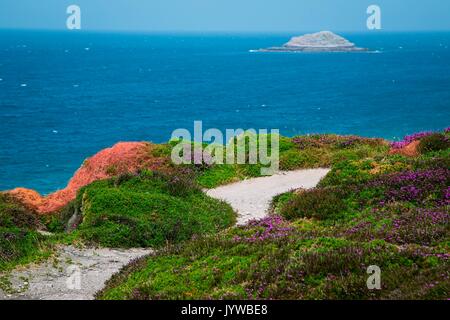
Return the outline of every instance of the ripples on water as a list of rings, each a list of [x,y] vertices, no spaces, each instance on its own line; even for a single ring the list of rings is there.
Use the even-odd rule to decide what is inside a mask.
[[[380,54],[356,53],[327,53],[311,54],[256,53],[249,50],[284,44],[291,35],[161,35],[52,32],[0,31],[0,189],[8,189],[19,185],[34,188],[45,193],[62,187],[86,157],[118,141],[145,140],[160,142],[168,140],[173,129],[181,127],[192,128],[194,120],[203,120],[204,128],[279,128],[284,135],[323,132],[377,136],[394,139],[415,131],[445,128],[450,124],[450,33],[390,34],[344,34],[349,40]]]

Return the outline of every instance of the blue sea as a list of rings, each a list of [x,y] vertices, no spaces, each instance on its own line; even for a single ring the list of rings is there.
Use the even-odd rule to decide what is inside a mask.
[[[450,125],[450,33],[391,33],[341,34],[359,46],[371,48],[371,53],[256,53],[249,50],[284,44],[293,34],[262,35],[204,34],[155,34],[25,31],[1,30],[0,38],[0,190],[23,186],[47,193],[63,187],[85,158],[119,141],[146,141],[163,142],[169,140],[172,131],[177,128],[193,129],[193,120],[202,120],[204,128],[276,128],[288,136],[309,133],[338,133],[395,139],[417,131],[442,129]]]

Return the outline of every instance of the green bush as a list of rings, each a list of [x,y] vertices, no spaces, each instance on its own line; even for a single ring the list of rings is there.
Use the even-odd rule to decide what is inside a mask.
[[[280,170],[292,170],[302,168],[310,168],[325,167],[329,166],[331,161],[330,156],[330,152],[324,149],[314,148],[307,148],[309,149],[297,150],[291,150],[284,152],[280,154]]]
[[[201,191],[199,186],[194,179],[196,179],[195,174],[192,170],[188,168],[184,168],[184,170],[180,170],[175,174],[171,175],[163,174],[159,173],[159,179],[162,179],[166,181],[165,188],[169,194],[173,196],[184,197],[197,193]]]
[[[16,227],[21,229],[30,230],[34,230],[42,226],[37,214],[25,208],[18,203],[6,196],[7,195],[0,194],[0,226],[8,228],[11,227]]]
[[[215,165],[210,169],[200,174],[197,178],[197,183],[201,186],[207,188],[214,188],[220,185],[231,182],[235,179],[237,179],[236,166],[234,165],[222,164],[224,165]]]
[[[323,189],[314,189],[302,192],[296,195],[290,200],[286,204],[280,211],[282,216],[289,220],[306,217],[307,218],[313,218],[321,220],[329,219],[335,217],[346,208],[346,206],[338,189],[332,188],[325,188]]]
[[[112,180],[98,181],[80,190],[77,197],[77,205],[84,218],[78,229],[80,236],[87,241],[110,247],[155,247],[187,240],[196,235],[213,233],[232,225],[235,220],[235,215],[232,209],[227,204],[211,198],[202,193],[186,176],[171,177],[160,174],[146,174],[128,179],[119,184]]]
[[[330,186],[347,185],[364,182],[371,178],[371,174],[368,172],[371,168],[370,163],[366,162],[350,161],[346,160],[338,163],[334,165],[329,173],[319,182],[319,186],[322,187]]]
[[[421,139],[419,143],[418,148],[419,153],[424,154],[430,152],[444,150],[450,148],[450,141],[445,135],[438,133],[436,133],[425,137]]]
[[[450,168],[450,149],[443,151],[433,152],[423,155],[415,160],[412,165],[413,169],[417,170],[420,169],[424,169],[441,168],[439,167],[446,168]]]
[[[21,205],[6,195],[0,193],[0,271],[6,270],[11,268],[18,264],[26,263],[43,256],[48,253],[44,245],[44,237],[39,234],[36,230],[45,228],[36,214]]]
[[[296,193],[294,191],[290,191],[290,192],[283,193],[276,196],[272,199],[270,206],[270,210],[272,213],[279,214],[281,209],[294,198],[296,197]]]
[[[30,262],[33,258],[41,255],[41,242],[43,241],[43,237],[35,231],[29,230],[25,230],[18,228],[6,228],[0,227],[0,271],[7,269],[15,265]]]

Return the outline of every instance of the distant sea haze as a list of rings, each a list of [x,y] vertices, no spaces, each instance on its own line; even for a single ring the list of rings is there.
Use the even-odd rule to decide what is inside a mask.
[[[119,141],[167,141],[175,128],[192,128],[194,120],[202,120],[204,128],[230,128],[279,129],[282,134],[290,136],[309,133],[338,133],[397,139],[406,134],[424,130],[438,130],[450,126],[450,33],[392,33],[340,34],[357,45],[379,53],[257,53],[250,50],[282,45],[295,35],[188,35],[104,34],[100,33],[9,31],[0,32],[0,190],[23,186],[47,193],[63,187],[85,158]]]

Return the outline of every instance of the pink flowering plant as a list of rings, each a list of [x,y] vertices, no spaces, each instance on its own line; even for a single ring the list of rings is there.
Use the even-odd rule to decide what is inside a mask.
[[[422,131],[424,132],[420,132],[409,135],[407,135],[400,141],[396,141],[391,143],[391,147],[394,149],[400,149],[406,146],[412,142],[418,140],[419,140],[422,138],[430,135],[434,133],[431,131]]]
[[[374,188],[381,192],[378,197],[372,197],[371,202],[379,201],[380,205],[402,201],[410,202],[423,205],[432,204],[441,206],[450,204],[449,194],[450,178],[450,169],[446,168],[431,168],[426,170],[408,171],[385,175],[376,178],[368,183],[368,188]]]
[[[237,230],[237,234],[232,239],[237,242],[247,242],[252,243],[260,241],[270,240],[281,239],[285,238],[290,235],[293,229],[285,219],[279,215],[274,215],[266,217],[260,220],[254,220],[250,221],[243,227]]]
[[[397,204],[380,208],[373,209],[357,219],[354,220],[354,225],[344,230],[342,235],[350,239],[382,239],[390,243],[394,243],[402,245],[409,244],[415,244],[425,246],[435,245],[448,237],[450,217],[448,211],[444,208],[429,209],[413,208],[408,208]]]

